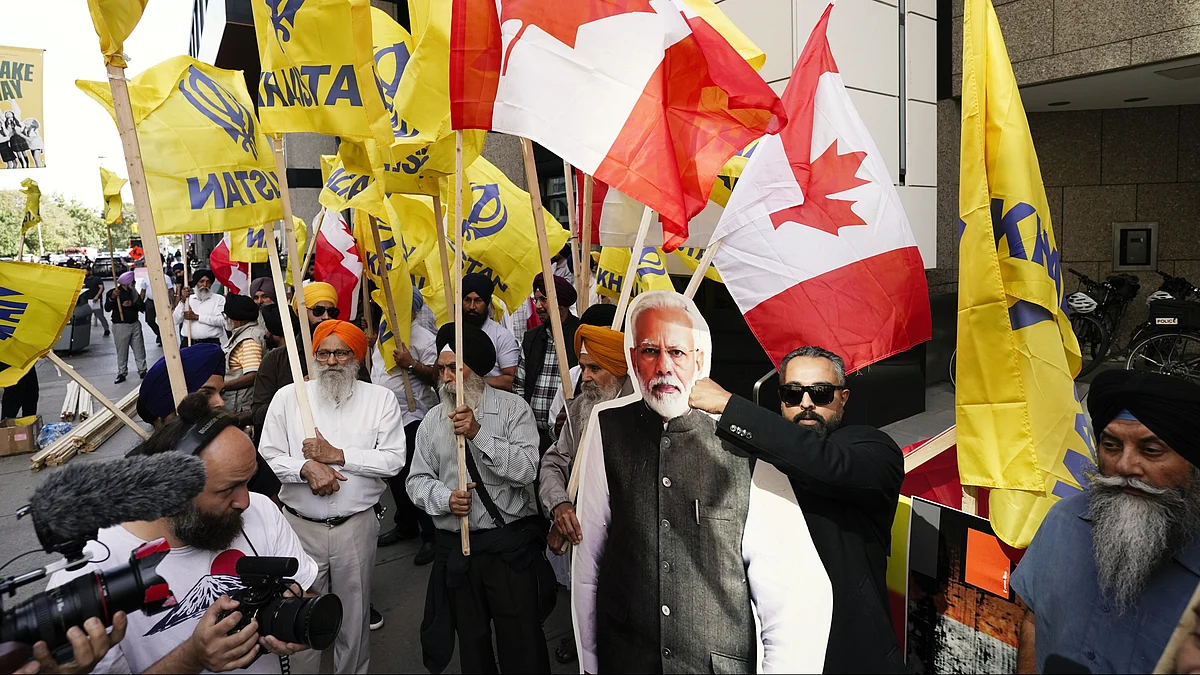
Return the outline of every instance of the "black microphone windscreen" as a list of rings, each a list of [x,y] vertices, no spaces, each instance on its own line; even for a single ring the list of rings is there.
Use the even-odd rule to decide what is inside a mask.
[[[205,469],[200,458],[176,452],[99,462],[77,462],[59,470],[36,489],[30,501],[30,513],[42,545],[49,550],[50,544],[94,537],[97,530],[124,522],[152,520],[177,515],[205,488]]]

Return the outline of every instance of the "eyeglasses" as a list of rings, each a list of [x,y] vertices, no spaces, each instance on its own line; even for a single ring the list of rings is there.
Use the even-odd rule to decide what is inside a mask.
[[[788,383],[779,387],[778,393],[782,402],[789,407],[796,407],[802,404],[805,393],[808,394],[813,404],[819,406],[828,405],[834,400],[836,392],[846,389],[846,387],[827,383],[820,383],[812,385],[802,385],[794,383]]]
[[[336,320],[340,315],[340,310],[336,307],[313,306],[315,307],[309,307],[309,309],[315,317],[321,317],[328,313],[329,318]]]
[[[340,361],[343,361],[348,359],[356,353],[352,350],[329,350],[319,349],[314,352],[315,359],[326,361],[332,358],[335,358]]]

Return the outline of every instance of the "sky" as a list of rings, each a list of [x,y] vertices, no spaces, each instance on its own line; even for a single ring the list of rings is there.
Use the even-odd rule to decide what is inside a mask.
[[[74,86],[75,79],[106,80],[106,74],[98,40],[88,13],[86,0],[3,0],[3,18],[0,22],[0,45],[44,49],[44,127],[42,131],[48,168],[11,171],[0,166],[0,189],[16,189],[27,176],[36,179],[44,195],[59,192],[97,210],[103,204],[98,166],[102,166],[128,177],[118,131],[111,117],[95,102]],[[124,45],[128,60],[127,77],[131,77],[168,58],[187,53],[192,4],[191,0],[150,0],[136,29]],[[128,185],[123,195],[126,202],[133,202]]]

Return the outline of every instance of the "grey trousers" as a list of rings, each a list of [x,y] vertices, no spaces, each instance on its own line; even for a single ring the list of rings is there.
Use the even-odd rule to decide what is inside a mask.
[[[129,348],[132,347],[138,372],[145,373],[147,369],[145,348],[141,321],[136,321],[132,323],[112,323],[112,329],[117,355],[118,375],[123,376],[127,374]]]
[[[310,590],[320,594],[335,593],[341,601],[343,609],[343,622],[333,648],[334,672],[343,675],[368,673],[370,656],[369,610],[377,541],[380,525],[373,509],[367,509],[334,528],[299,518],[285,510],[284,515],[295,531],[305,550],[318,564],[317,578]],[[317,672],[321,652],[309,650],[291,657],[294,672]]]
[[[101,325],[103,326],[105,333],[111,332],[107,316],[102,303],[99,308],[92,308],[93,320],[93,326],[97,317]]]

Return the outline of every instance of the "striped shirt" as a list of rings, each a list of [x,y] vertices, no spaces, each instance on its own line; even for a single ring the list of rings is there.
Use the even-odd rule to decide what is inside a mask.
[[[229,358],[230,370],[239,370],[243,373],[257,372],[261,364],[263,354],[262,347],[256,339],[245,339],[238,343],[231,353]]]
[[[475,439],[468,440],[467,451],[471,453],[484,486],[506,523],[538,513],[534,485],[539,462],[539,438],[530,407],[521,397],[486,386],[475,415],[480,427]],[[460,519],[450,514],[449,501],[451,491],[458,488],[457,442],[444,403],[431,408],[419,427],[406,490],[415,505],[430,515],[439,530],[460,531]],[[487,512],[474,490],[469,521],[471,530],[496,528],[497,524]]]

